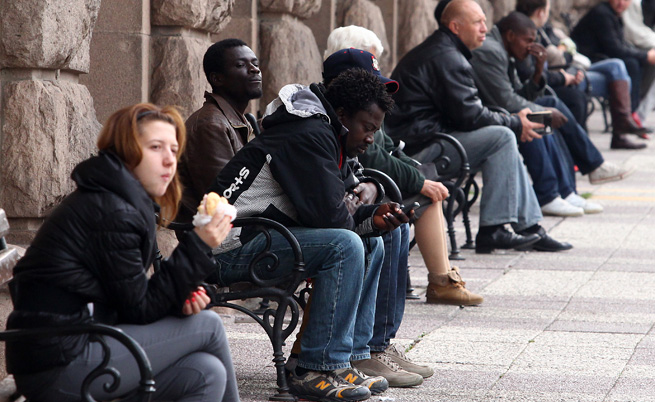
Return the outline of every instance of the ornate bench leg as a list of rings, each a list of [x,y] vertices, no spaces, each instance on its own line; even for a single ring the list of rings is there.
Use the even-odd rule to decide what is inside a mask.
[[[284,366],[286,361],[282,347],[286,338],[290,332],[284,330],[284,319],[287,308],[292,301],[282,299],[278,301],[278,306],[275,315],[272,331],[269,335],[274,351],[274,356],[273,361],[275,365],[278,386],[277,393],[269,398],[270,401],[297,401],[296,397],[289,393],[286,374]],[[297,323],[297,310],[294,315],[296,317],[291,319]],[[265,319],[268,319],[265,314]],[[291,325],[295,328],[294,324]]]
[[[462,248],[463,249],[475,249],[475,243],[472,235],[469,215],[469,211],[471,207],[476,201],[478,197],[480,192],[479,187],[477,183],[474,179],[476,174],[472,174],[469,178],[464,188],[464,192],[465,200],[464,207],[462,211],[463,222],[465,227],[466,235],[466,241]],[[469,200],[469,196],[471,188],[473,188],[473,195]]]
[[[408,267],[407,274],[406,294],[405,298],[408,300],[417,300],[421,297],[413,293],[415,289],[412,287],[410,275]]]
[[[468,212],[468,208],[467,208],[463,210],[463,221],[465,228],[466,236],[466,240],[465,244],[460,248],[464,249],[475,249],[475,243],[473,240],[471,229],[470,220]]]
[[[449,257],[450,260],[464,260],[465,258],[460,255],[459,249],[457,245],[454,224],[455,207],[458,200],[457,201],[458,195],[456,190],[448,198],[448,200],[444,205],[444,216],[445,220],[446,220],[451,247],[451,251]]]

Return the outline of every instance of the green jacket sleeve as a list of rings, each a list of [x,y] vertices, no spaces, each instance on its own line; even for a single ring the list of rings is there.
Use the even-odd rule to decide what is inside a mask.
[[[366,152],[357,158],[365,168],[370,168],[379,170],[390,176],[396,183],[401,191],[403,198],[420,193],[426,178],[413,166],[413,160],[400,151],[399,157],[393,156],[391,154],[395,147],[391,138],[387,136],[383,129],[375,132],[375,142],[369,146]]]

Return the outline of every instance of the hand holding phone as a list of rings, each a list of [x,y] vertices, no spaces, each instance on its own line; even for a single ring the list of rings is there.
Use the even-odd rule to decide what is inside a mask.
[[[411,212],[414,211],[420,207],[420,204],[417,202],[415,202],[409,205],[401,207],[401,211],[407,216],[409,217]]]
[[[533,112],[526,115],[527,119],[533,122],[539,123],[544,125],[544,127],[533,130],[541,135],[545,135],[552,134],[552,112],[548,110],[546,111]]]

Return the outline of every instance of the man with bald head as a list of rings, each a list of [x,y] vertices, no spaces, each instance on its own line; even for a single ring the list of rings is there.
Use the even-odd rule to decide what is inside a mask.
[[[524,109],[513,115],[494,112],[483,105],[478,95],[470,62],[471,50],[481,46],[485,39],[487,29],[485,16],[479,5],[471,0],[454,0],[443,9],[438,30],[403,57],[390,77],[398,82],[400,89],[395,97],[396,109],[385,119],[385,127],[392,138],[406,142],[405,152],[421,162],[429,162],[434,159],[436,147],[432,145],[434,132],[446,132],[458,139],[465,149],[473,171],[481,171],[484,184],[480,204],[480,227],[476,239],[476,253],[488,253],[496,249],[532,249],[546,251],[570,250],[571,244],[554,241],[539,224],[542,214],[517,147],[517,140],[530,141],[541,136],[533,130],[542,126],[527,120],[528,109]],[[504,226],[511,223],[514,234]]]

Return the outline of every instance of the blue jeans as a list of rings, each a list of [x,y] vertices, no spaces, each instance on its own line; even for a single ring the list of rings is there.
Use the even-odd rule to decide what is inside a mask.
[[[390,340],[394,338],[402,321],[404,312],[406,291],[409,245],[409,224],[404,224],[383,236],[385,256],[378,287],[373,335],[369,345],[372,351],[383,351],[389,346]]]
[[[604,161],[603,157],[595,146],[590,140],[587,134],[577,122],[566,105],[562,101],[555,97],[551,96],[542,96],[535,100],[535,103],[542,106],[557,108],[569,120],[559,130],[572,158],[574,164],[578,166],[580,172],[584,175],[593,171],[601,165]]]
[[[362,239],[351,230],[337,229],[290,228],[302,248],[307,276],[312,278],[313,285],[311,314],[301,341],[301,351],[297,365],[311,370],[326,371],[350,367],[350,360],[370,359],[369,341],[372,337],[378,282],[384,254],[381,238]],[[226,285],[248,279],[248,265],[252,259],[265,245],[267,239],[261,234],[239,248],[215,256],[218,266],[218,277],[221,284]],[[275,274],[268,272],[263,261],[258,273],[262,276],[284,275],[292,269],[293,256],[289,244],[278,234],[273,232],[270,251],[278,256],[280,264]],[[367,253],[369,258],[368,267],[366,261]]]
[[[586,74],[587,80],[583,80],[578,86],[581,90],[586,90],[588,82],[592,86],[589,94],[593,96],[600,96],[607,97],[609,94],[608,84],[613,81],[623,80],[628,81],[630,87],[631,83],[631,79],[629,75],[624,62],[621,59],[611,58],[593,63],[587,71]]]
[[[544,135],[542,139],[536,139],[530,142],[519,142],[519,151],[523,156],[524,162],[532,178],[533,188],[540,205],[542,206],[552,201],[560,195],[563,199],[575,191],[575,180],[573,167],[567,157],[568,150],[560,148],[557,137],[561,134],[555,131],[552,135]]]
[[[509,128],[501,126],[489,126],[467,132],[450,132],[456,138],[465,149],[472,172],[482,171],[483,186],[480,201],[480,226],[490,226],[511,223],[515,231],[520,231],[539,223],[543,218],[539,205],[532,187],[525,167],[518,152],[516,136]],[[422,163],[432,162],[439,151],[438,146],[429,146],[412,157]]]

